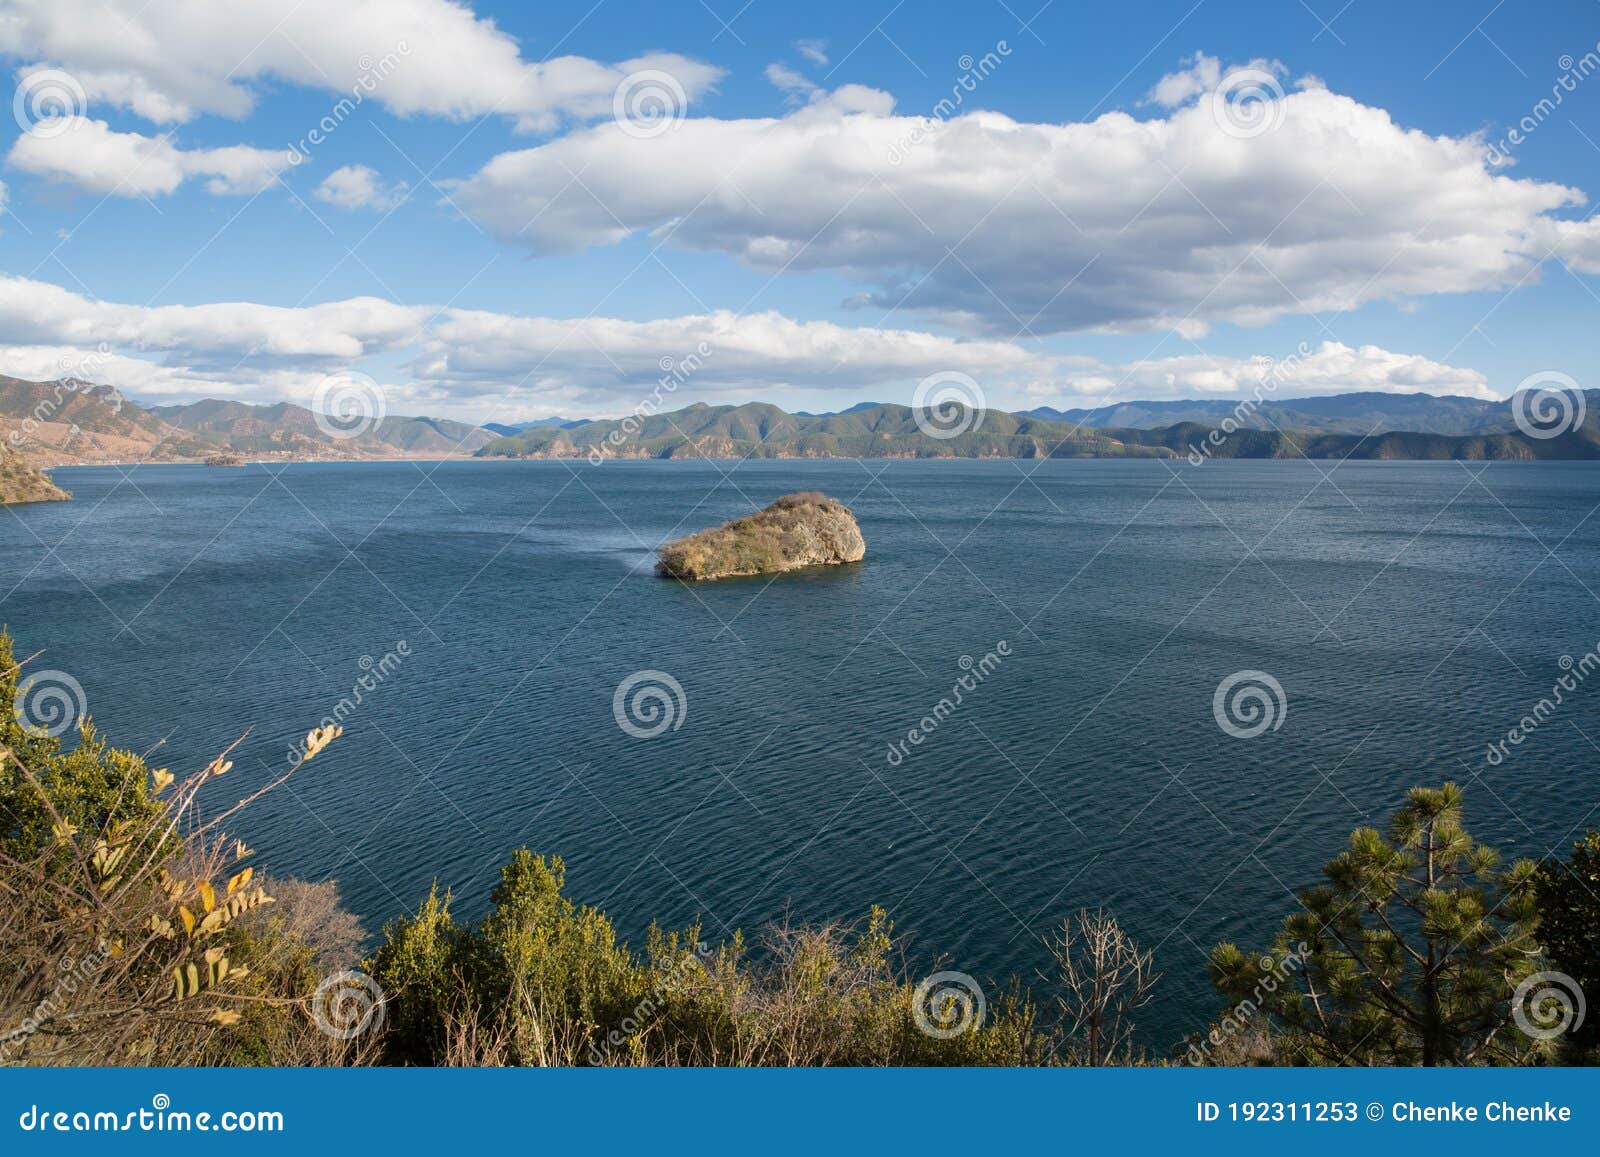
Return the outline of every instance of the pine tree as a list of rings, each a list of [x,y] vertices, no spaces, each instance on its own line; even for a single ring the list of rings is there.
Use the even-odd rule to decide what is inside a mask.
[[[1535,885],[1541,919],[1540,937],[1553,969],[1570,977],[1580,993],[1600,996],[1600,831],[1591,831],[1575,845],[1568,861],[1550,860],[1541,865]],[[1580,1049],[1593,1049],[1600,1045],[1600,1015],[1587,1009],[1583,1022],[1573,1024],[1572,1044]]]
[[[1535,863],[1521,859],[1502,870],[1497,852],[1476,842],[1462,826],[1462,791],[1455,783],[1437,789],[1414,788],[1392,820],[1387,838],[1371,827],[1353,831],[1349,848],[1325,867],[1327,883],[1301,892],[1302,910],[1287,917],[1270,955],[1247,954],[1230,942],[1217,945],[1211,956],[1212,981],[1225,996],[1265,1013],[1278,1033],[1283,1059],[1297,1063],[1356,1065],[1447,1065],[1525,1060],[1540,1046],[1516,1029],[1510,1000],[1519,981],[1537,970]]]

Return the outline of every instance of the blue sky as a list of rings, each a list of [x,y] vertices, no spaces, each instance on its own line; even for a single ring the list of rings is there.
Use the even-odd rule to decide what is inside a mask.
[[[38,379],[72,371],[156,403],[214,396],[313,403],[330,375],[369,374],[393,411],[483,420],[624,413],[638,405],[667,364],[694,363],[674,402],[768,400],[793,408],[837,409],[865,399],[909,401],[927,375],[959,372],[1006,409],[1138,398],[1247,395],[1267,371],[1283,396],[1366,388],[1504,396],[1531,375],[1554,371],[1594,387],[1600,251],[1600,71],[1600,3],[1385,3],[1000,3],[547,3],[531,6],[396,0],[386,5],[264,0],[237,6],[12,0],[0,36],[17,118],[0,129],[0,372]],[[665,101],[664,121],[617,122],[618,87]],[[286,153],[364,82],[363,97],[293,166]],[[1532,124],[1501,165],[1488,158],[1519,123]],[[1241,75],[1261,100],[1227,104]],[[959,108],[940,106],[967,76]]]

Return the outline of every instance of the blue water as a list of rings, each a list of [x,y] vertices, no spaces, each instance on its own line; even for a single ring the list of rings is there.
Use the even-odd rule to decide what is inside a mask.
[[[466,916],[482,912],[499,863],[519,844],[565,856],[573,896],[606,908],[627,936],[701,917],[711,937],[778,919],[855,919],[876,902],[889,908],[916,964],[1031,980],[1047,959],[1039,938],[1077,906],[1109,906],[1165,972],[1141,1027],[1156,1047],[1203,1027],[1217,1006],[1204,977],[1204,951],[1223,937],[1261,945],[1354,826],[1383,820],[1410,784],[1463,781],[1473,830],[1510,853],[1544,855],[1599,819],[1600,677],[1581,689],[1498,767],[1483,756],[1600,637],[1600,471],[1588,464],[1018,462],[847,462],[315,464],[236,470],[183,466],[59,469],[74,503],[11,508],[0,519],[0,615],[40,667],[72,672],[104,730],[177,770],[197,767],[248,728],[223,794],[234,799],[284,770],[287,748],[403,640],[408,651],[345,723],[345,736],[242,818],[241,830],[273,873],[336,878],[371,928],[408,911],[436,878]],[[864,564],[823,572],[686,587],[651,576],[653,547],[800,489],[822,489],[853,506],[870,547]],[[1218,681],[1246,668],[1272,674],[1288,701],[1279,727],[1249,739],[1224,734],[1211,711]],[[671,674],[687,700],[676,729],[637,739],[616,725],[613,691],[641,669]],[[895,766],[885,755],[984,653],[1011,650],[946,721]]]

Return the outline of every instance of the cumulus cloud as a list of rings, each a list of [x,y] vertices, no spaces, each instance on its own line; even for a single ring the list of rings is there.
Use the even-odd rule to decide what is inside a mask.
[[[1348,310],[1374,300],[1509,287],[1529,278],[1548,255],[1585,270],[1600,260],[1600,221],[1577,222],[1561,216],[1586,200],[1578,188],[1491,171],[1481,141],[1407,130],[1383,111],[1317,86],[1300,86],[1266,110],[1266,132],[1243,132],[1216,95],[1199,90],[1212,66],[1198,59],[1189,78],[1156,88],[1163,100],[1186,102],[1151,120],[1113,111],[1088,122],[1038,125],[979,110],[945,120],[895,116],[886,94],[843,90],[779,118],[688,118],[666,134],[639,140],[603,124],[533,148],[500,154],[453,191],[454,201],[506,241],[542,253],[565,253],[652,233],[689,248],[726,253],[760,269],[833,270],[862,284],[861,305],[912,310],[950,324],[1007,335],[1090,329],[1121,331],[1169,327],[1193,337],[1215,322],[1259,325],[1284,315]]]
[[[740,315],[725,311],[640,322],[603,318],[559,319],[521,317],[477,311],[450,310],[430,330],[424,354],[414,367],[420,377],[435,381],[503,381],[519,379],[532,369],[585,382],[649,382],[662,374],[662,358],[676,361],[706,349],[694,377],[703,384],[743,385],[757,392],[775,387],[865,387],[950,370],[1010,376],[1044,372],[1050,362],[1009,342],[955,339],[917,331],[842,326],[826,321],[797,321],[776,312]]]
[[[1046,370],[1051,362],[1004,341],[965,341],[926,333],[796,321],[776,313],[737,315],[726,311],[641,322],[607,318],[542,318],[392,303],[368,297],[292,308],[245,302],[153,307],[97,301],[50,283],[0,275],[0,371],[26,377],[82,376],[133,392],[158,392],[164,397],[251,394],[265,401],[311,387],[323,373],[375,355],[396,354],[407,364],[406,395],[460,409],[501,401],[521,408],[556,397],[604,412],[662,374],[663,359],[700,358],[695,389],[714,391],[740,388],[746,398],[769,396],[773,388],[868,388],[948,369],[1027,377]]]
[[[1187,104],[1199,96],[1216,91],[1225,76],[1219,59],[1200,52],[1180,62],[1185,66],[1176,72],[1164,75],[1146,95],[1146,101],[1167,108],[1175,108]],[[1280,77],[1288,75],[1288,69],[1281,61],[1257,58],[1240,68],[1229,71],[1229,75],[1239,72],[1248,72],[1264,77]]]
[[[1316,396],[1352,392],[1421,393],[1499,399],[1481,372],[1437,362],[1421,355],[1392,352],[1370,344],[1356,347],[1326,340],[1315,348],[1304,346],[1281,357],[1221,357],[1201,353],[1115,365],[1074,366],[1045,388],[1030,387],[1028,394],[1070,397],[1075,404],[1097,405],[1112,401],[1252,397],[1264,384],[1271,395],[1280,398]]]
[[[394,348],[414,339],[430,311],[424,307],[407,307],[368,297],[302,307],[284,307],[245,302],[220,303],[191,306],[140,306],[94,300],[56,285],[16,276],[0,275],[0,341],[28,345],[57,344],[92,350],[102,345],[118,350],[170,352],[179,363],[214,363],[240,359],[352,360]]]
[[[92,106],[101,102],[125,108],[156,123],[184,122],[206,112],[237,118],[251,111],[261,82],[274,79],[348,95],[365,77],[374,82],[369,96],[399,115],[425,114],[460,119],[504,114],[526,130],[548,131],[565,119],[609,115],[613,90],[631,72],[654,68],[671,72],[691,98],[713,86],[721,70],[676,54],[656,53],[612,64],[571,55],[525,62],[515,39],[454,0],[390,0],[382,4],[353,0],[254,0],[247,4],[217,4],[210,0],[152,0],[148,3],[108,5],[102,0],[9,0],[0,28],[0,53],[30,64],[48,64],[70,71],[84,89]]]
[[[692,359],[695,372],[677,395],[680,402],[789,401],[795,391],[909,400],[916,381],[935,372],[958,370],[982,381],[992,405],[1010,407],[1094,405],[1117,400],[1249,395],[1266,379],[1280,398],[1361,390],[1495,396],[1481,374],[1416,355],[1328,342],[1275,358],[1233,358],[1197,354],[1120,364],[1035,350],[1009,341],[965,340],[918,331],[796,320],[775,312],[743,315],[722,311],[645,321],[597,317],[548,318],[391,303],[366,297],[293,308],[246,302],[151,307],[95,301],[48,283],[0,275],[0,373],[39,380],[69,375],[115,386],[137,398],[174,402],[212,396],[261,401],[309,399],[324,374],[382,355],[400,368],[389,387],[391,410],[445,414],[475,421],[550,414],[606,415],[627,410],[649,383]]]
[[[313,192],[315,199],[346,209],[372,208],[386,210],[398,205],[404,198],[409,186],[404,182],[396,182],[393,186],[385,185],[380,175],[373,169],[364,165],[348,165],[336,170],[323,180]]]
[[[172,143],[170,135],[155,137],[114,131],[104,122],[79,116],[53,121],[51,131],[23,132],[14,143],[6,160],[16,168],[100,194],[133,197],[171,194],[190,177],[206,177],[205,189],[213,194],[248,195],[269,187],[290,164],[286,152],[239,145],[218,148],[185,150]]]

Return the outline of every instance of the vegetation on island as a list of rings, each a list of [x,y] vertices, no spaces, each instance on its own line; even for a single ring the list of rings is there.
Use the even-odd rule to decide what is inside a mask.
[[[980,983],[933,961],[913,969],[885,911],[875,908],[859,923],[769,927],[748,941],[738,929],[710,942],[703,927],[651,928],[640,950],[621,941],[605,913],[568,897],[563,861],[520,849],[503,868],[486,914],[464,922],[437,888],[369,945],[358,923],[338,902],[337,885],[271,878],[236,830],[243,809],[313,760],[333,771],[338,728],[313,730],[298,765],[269,782],[241,785],[239,802],[205,814],[206,784],[235,772],[228,751],[184,779],[108,743],[85,717],[71,745],[0,712],[0,1065],[619,1065],[1596,1064],[1600,1054],[1579,986],[1600,985],[1600,833],[1590,832],[1567,860],[1504,863],[1464,828],[1465,794],[1454,784],[1412,790],[1386,830],[1358,829],[1263,953],[1219,944],[1210,961],[1220,1005],[1211,1024],[1164,1054],[1140,1046],[1135,1021],[1161,981],[1154,959],[1104,910],[1067,914],[1046,943],[1055,965],[1033,985]],[[29,668],[0,631],[0,701],[16,704]]]
[[[809,566],[836,565],[861,560],[867,547],[851,511],[836,500],[815,491],[784,495],[759,512],[673,541],[660,548],[657,570],[663,577],[698,580],[779,573]]]

